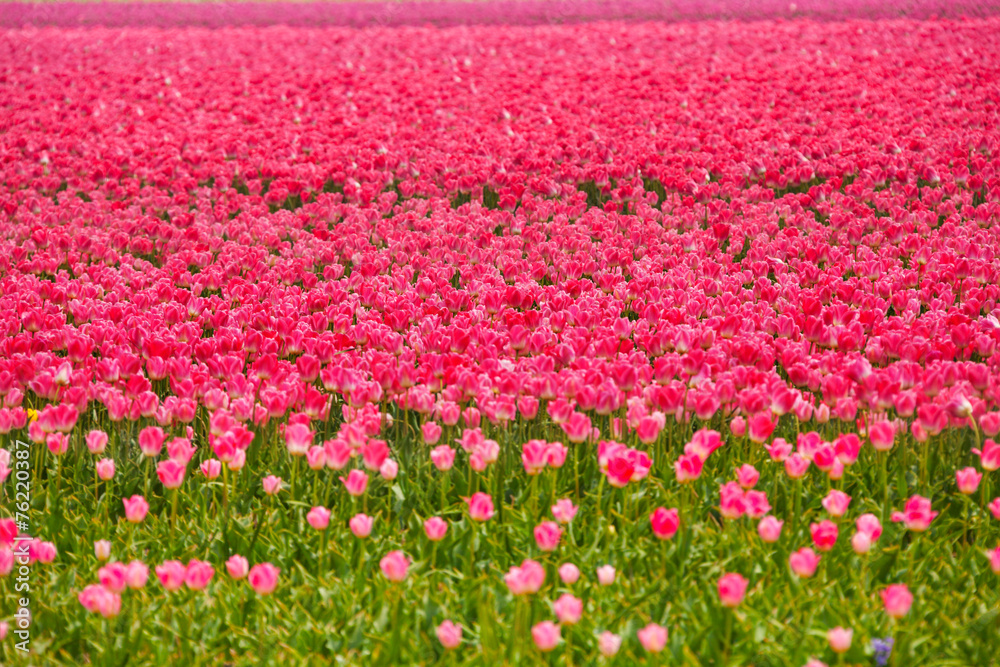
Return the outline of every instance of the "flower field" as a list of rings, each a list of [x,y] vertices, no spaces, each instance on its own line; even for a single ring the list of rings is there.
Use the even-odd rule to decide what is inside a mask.
[[[686,665],[691,666],[996,665],[1000,642],[1000,166],[1000,18],[868,18],[860,11],[841,20],[605,21],[440,27],[388,20],[365,27],[196,26],[150,21],[126,27],[10,26],[0,33],[0,661],[4,665]]]

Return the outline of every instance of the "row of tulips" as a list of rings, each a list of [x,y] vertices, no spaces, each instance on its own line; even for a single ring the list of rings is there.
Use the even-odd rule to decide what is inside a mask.
[[[998,20],[589,24],[563,27],[420,29],[16,30],[0,34],[0,151],[0,436],[0,660],[30,664],[296,663],[479,664],[674,662],[687,665],[990,664],[998,648],[1000,361],[1000,181],[993,81],[1000,79]]]

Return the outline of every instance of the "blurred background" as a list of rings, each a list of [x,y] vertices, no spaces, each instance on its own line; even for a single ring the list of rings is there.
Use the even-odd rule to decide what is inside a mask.
[[[13,2],[0,0],[0,27],[53,26],[65,27],[82,26],[192,26],[215,27],[248,25],[329,26],[369,27],[373,26],[495,24],[558,24],[600,20],[659,21],[730,20],[793,20],[799,18],[826,20],[981,17],[998,13],[1000,0],[499,0],[361,0],[314,2],[306,0],[261,0],[246,2],[225,2],[210,0],[132,2],[125,0],[102,0]]]

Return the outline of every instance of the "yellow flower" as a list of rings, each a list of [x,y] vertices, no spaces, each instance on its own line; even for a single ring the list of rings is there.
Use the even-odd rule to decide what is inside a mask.
[[[28,418],[29,423],[36,421],[38,417],[38,412],[32,408],[28,408],[26,411]]]

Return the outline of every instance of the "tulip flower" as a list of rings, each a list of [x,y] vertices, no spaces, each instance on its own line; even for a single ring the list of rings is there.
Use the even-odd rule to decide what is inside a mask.
[[[410,562],[408,558],[399,550],[390,552],[380,560],[380,568],[385,578],[391,582],[401,582],[406,578]]]
[[[853,629],[845,629],[839,626],[828,631],[827,636],[831,649],[836,653],[841,654],[850,649],[852,641],[853,633]]]
[[[616,655],[620,648],[622,641],[621,637],[609,631],[605,631],[598,637],[598,648],[600,653],[606,658],[610,658]]]
[[[268,595],[273,592],[277,585],[280,570],[268,562],[253,566],[250,570],[248,576],[248,581],[257,594],[263,596]]]
[[[446,620],[436,627],[436,634],[438,639],[444,648],[449,649],[457,648],[462,643],[462,628],[449,620]]]
[[[905,584],[893,584],[880,592],[886,613],[893,618],[902,618],[908,613],[913,602],[913,597]]]
[[[143,497],[138,495],[135,495],[130,498],[123,499],[126,519],[132,523],[138,523],[142,522],[148,512],[149,506]]]
[[[361,512],[353,517],[349,522],[349,527],[351,531],[357,538],[362,539],[367,538],[371,533],[374,520]]]
[[[549,521],[545,521],[535,527],[534,534],[537,545],[539,549],[546,552],[553,551],[557,548],[562,535],[562,529],[557,522]]]
[[[472,497],[464,499],[467,504],[470,518],[475,521],[480,522],[485,522],[492,518],[494,514],[494,509],[492,497],[488,494],[480,492],[476,492]]]
[[[764,516],[758,524],[758,533],[762,540],[767,543],[773,543],[779,540],[784,522],[772,516]]]
[[[790,555],[789,562],[791,569],[797,576],[806,578],[811,577],[815,574],[820,558],[811,548],[803,548]]]
[[[249,570],[249,563],[245,557],[238,555],[234,555],[226,561],[226,568],[231,578],[235,580],[239,580],[247,577]]]
[[[655,623],[650,623],[637,632],[637,636],[641,644],[646,651],[650,653],[660,653],[665,648],[668,637],[667,629]]]
[[[558,573],[560,578],[563,583],[569,586],[575,584],[579,579],[580,575],[580,571],[578,567],[571,563],[564,563],[559,568]]]
[[[727,607],[736,607],[741,603],[744,597],[748,583],[748,581],[740,575],[735,573],[731,573],[723,576],[718,582],[718,591],[721,603]]]
[[[550,621],[543,621],[533,626],[531,630],[533,641],[540,651],[545,652],[553,650],[559,643],[561,639],[560,627]]]
[[[597,568],[598,583],[602,586],[609,586],[614,583],[616,575],[616,571],[614,567],[610,565],[604,565]]]

